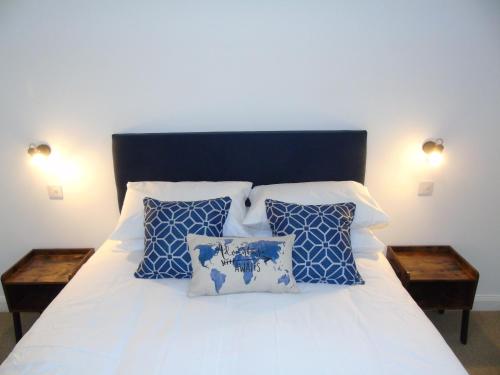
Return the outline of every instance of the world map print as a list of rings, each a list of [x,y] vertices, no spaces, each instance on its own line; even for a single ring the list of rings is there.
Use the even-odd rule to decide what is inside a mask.
[[[226,279],[226,275],[217,270],[218,269],[213,268],[211,271],[210,276],[212,280],[214,283],[215,288],[218,294]]]
[[[261,240],[250,242],[242,242],[234,246],[229,246],[233,243],[234,239],[224,239],[223,242],[204,244],[198,245],[195,249],[198,253],[198,261],[204,267],[210,269],[210,278],[214,285],[216,292],[219,293],[227,278],[227,271],[223,272],[225,267],[231,267],[231,271],[240,272],[243,281],[245,285],[249,285],[255,280],[263,265],[267,265],[270,261],[276,271],[282,271],[276,281],[277,284],[288,285],[290,282],[289,269],[283,269],[277,264],[280,257],[282,255],[284,242],[280,241]]]

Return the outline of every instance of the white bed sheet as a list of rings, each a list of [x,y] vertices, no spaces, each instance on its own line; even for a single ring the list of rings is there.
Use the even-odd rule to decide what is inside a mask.
[[[127,246],[134,247],[138,244],[123,244],[117,241],[107,241],[82,268],[25,335],[0,368],[0,374],[149,374],[380,374],[466,374],[465,370],[432,324],[405,291],[382,253],[357,258],[358,267],[367,284],[360,286],[343,286],[300,284],[301,294],[246,294],[190,298],[186,296],[188,280],[142,280],[133,278],[133,274],[142,256],[141,251],[125,251]]]

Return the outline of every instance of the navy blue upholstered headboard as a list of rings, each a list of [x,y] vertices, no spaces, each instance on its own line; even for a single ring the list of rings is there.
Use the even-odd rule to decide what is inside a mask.
[[[256,185],[282,183],[333,180],[353,180],[364,184],[366,157],[367,131],[280,131],[276,132],[235,132],[189,133],[113,134],[113,155],[115,176],[119,206],[121,210],[126,190],[126,184],[130,181],[221,181],[239,180],[251,181]]]

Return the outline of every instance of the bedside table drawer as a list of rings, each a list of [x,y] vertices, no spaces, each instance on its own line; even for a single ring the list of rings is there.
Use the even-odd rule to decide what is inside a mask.
[[[446,281],[428,281],[424,282],[413,282],[406,287],[412,297],[422,309],[471,309],[473,304],[476,287],[475,283],[458,281],[454,282]]]
[[[5,297],[10,311],[25,312],[42,312],[60,292],[64,287],[65,285],[60,284],[50,285],[37,285],[27,284],[25,285],[10,285],[4,286]]]

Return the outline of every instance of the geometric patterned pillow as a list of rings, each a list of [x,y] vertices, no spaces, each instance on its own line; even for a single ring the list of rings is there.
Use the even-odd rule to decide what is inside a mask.
[[[350,236],[350,229],[354,216],[356,206],[353,202],[336,204],[314,205],[300,205],[267,199],[265,203],[267,216],[274,236],[282,236],[294,234],[296,237],[292,255],[293,265],[293,273],[297,282],[320,283],[339,284],[343,285],[364,284],[364,281],[358,271],[353,257]]]
[[[190,278],[192,271],[190,257],[186,242],[187,233],[221,237],[223,233],[223,227],[227,217],[231,203],[231,198],[224,197],[215,199],[187,202],[164,202],[150,198],[143,199],[145,219],[144,223],[145,235],[145,252],[144,257],[134,275],[138,278],[156,279],[165,278]]]

